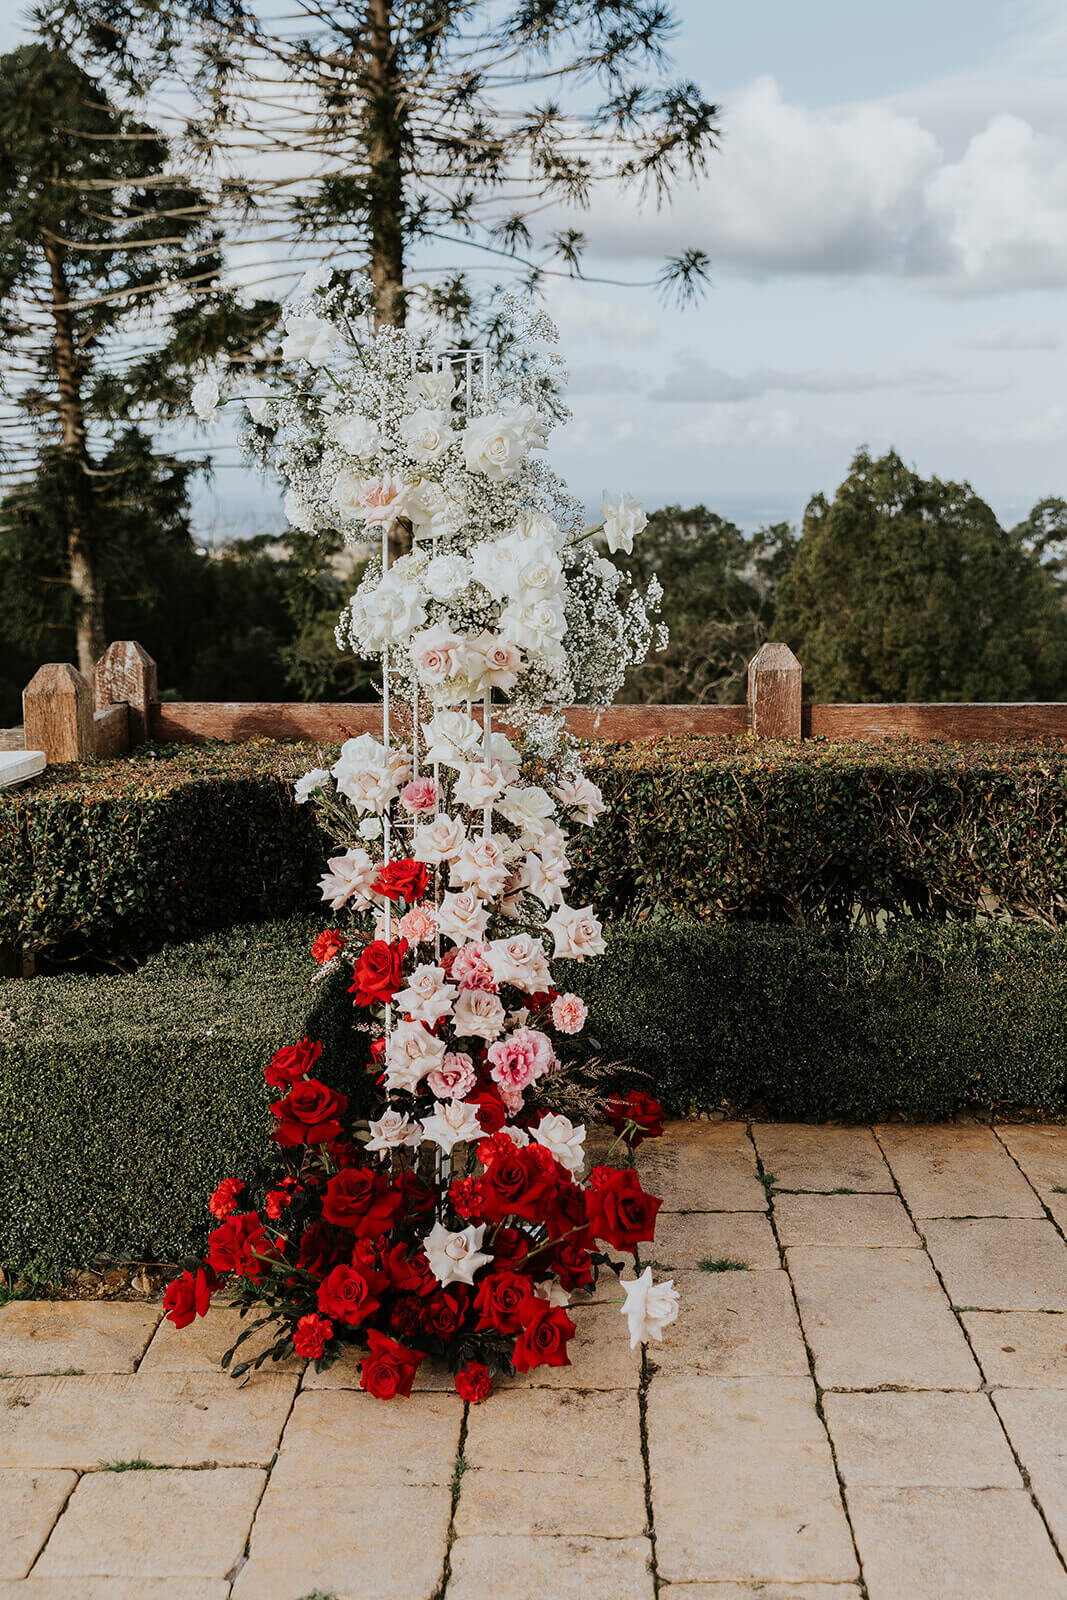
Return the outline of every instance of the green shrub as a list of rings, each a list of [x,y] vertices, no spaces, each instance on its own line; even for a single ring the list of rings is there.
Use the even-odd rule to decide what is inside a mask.
[[[604,918],[634,918],[663,907],[699,919],[825,926],[851,921],[975,919],[995,915],[1059,927],[1067,915],[1067,746],[1062,741],[1024,747],[925,745],[896,739],[878,744],[770,743],[743,738],[667,740],[595,747],[587,769],[603,788],[610,808],[593,830],[576,830],[570,902],[595,904]],[[311,911],[326,847],[310,808],[292,804],[291,779],[309,766],[334,759],[331,749],[258,740],[246,745],[148,747],[125,760],[54,769],[28,788],[0,795],[0,940],[21,940],[29,950],[118,958],[235,923]]]
[[[1067,1069],[1067,932],[971,925],[903,926],[887,933],[667,922],[615,928],[602,961],[557,964],[557,981],[585,994],[591,1009],[589,1032],[606,1058],[648,1075],[640,1082],[675,1111],[730,1109],[788,1118],[942,1117],[965,1105],[1063,1110]],[[350,1031],[351,1005],[337,983],[308,987],[307,946],[314,924],[289,923],[236,930],[153,956],[134,976],[40,978],[0,986],[0,1263],[50,1274],[88,1263],[98,1253],[170,1260],[202,1244],[209,1221],[205,1202],[221,1176],[243,1174],[267,1149],[271,1122],[261,1069],[277,1047],[307,1034],[324,1040],[321,1077],[357,1097],[367,1085],[361,1036]]]

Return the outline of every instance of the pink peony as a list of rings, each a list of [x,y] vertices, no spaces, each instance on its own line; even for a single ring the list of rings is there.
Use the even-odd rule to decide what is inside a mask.
[[[459,948],[454,955],[449,973],[450,978],[463,989],[472,990],[476,989],[496,993],[497,987],[488,959],[488,946],[483,942],[475,942]]]
[[[490,1075],[503,1091],[520,1092],[551,1068],[556,1060],[550,1041],[543,1032],[525,1027],[519,1027],[509,1036],[490,1046],[488,1056],[492,1066]]]
[[[437,786],[433,777],[425,776],[413,780],[406,785],[400,795],[400,802],[408,812],[414,815],[433,812],[437,804]]]
[[[580,997],[572,993],[558,995],[553,1002],[551,1010],[553,1022],[560,1033],[575,1034],[581,1031],[587,1017],[587,1007]]]

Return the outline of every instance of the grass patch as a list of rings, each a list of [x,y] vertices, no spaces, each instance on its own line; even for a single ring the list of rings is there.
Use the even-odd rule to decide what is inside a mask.
[[[704,1258],[698,1264],[699,1270],[710,1273],[719,1273],[733,1271],[750,1271],[749,1263],[729,1258]]]

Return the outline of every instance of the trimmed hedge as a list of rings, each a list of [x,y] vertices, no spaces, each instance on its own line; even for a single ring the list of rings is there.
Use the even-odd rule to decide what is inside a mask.
[[[664,907],[692,918],[826,927],[853,920],[980,918],[993,914],[1055,927],[1067,921],[1067,743],[1051,742],[1022,747],[921,745],[898,739],[877,744],[776,744],[741,738],[664,740],[594,748],[587,768],[604,789],[609,813],[575,839],[571,902],[593,901],[604,918],[634,918]],[[329,748],[257,740],[247,745],[149,747],[117,761],[53,769],[29,787],[0,795],[0,940],[21,940],[26,949],[116,959],[236,923],[312,910],[325,847],[311,809],[292,804],[291,779],[309,766],[334,759]]]
[[[1063,1111],[1067,1069],[1067,933],[990,926],[901,927],[885,933],[666,922],[613,929],[606,957],[590,964],[558,963],[557,979],[584,993],[591,1006],[590,1032],[606,1058],[649,1075],[647,1086],[675,1111],[730,1109],[800,1119],[938,1118],[968,1104]],[[271,1122],[261,1068],[277,1047],[306,1033],[323,1039],[322,1077],[351,1093],[367,1083],[347,997],[336,984],[307,988],[307,944],[315,925],[293,923],[234,931],[153,957],[134,977],[56,977],[0,985],[0,1263],[49,1275],[88,1263],[97,1252],[172,1260],[203,1242],[207,1197],[221,1176],[240,1173],[266,1150]]]

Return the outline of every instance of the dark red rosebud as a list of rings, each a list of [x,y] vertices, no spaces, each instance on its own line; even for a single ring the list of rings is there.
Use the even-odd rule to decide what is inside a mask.
[[[323,1048],[321,1042],[311,1041],[305,1037],[296,1045],[284,1047],[275,1054],[270,1064],[265,1070],[265,1082],[272,1087],[286,1087],[306,1075],[321,1055]]]
[[[658,1101],[642,1091],[633,1088],[627,1095],[616,1094],[610,1097],[603,1108],[604,1120],[632,1148],[636,1148],[646,1138],[661,1137],[664,1131],[664,1112]]]
[[[216,1273],[229,1272],[255,1280],[262,1275],[264,1260],[277,1256],[277,1248],[270,1243],[258,1214],[254,1211],[230,1217],[209,1234],[209,1264]]]

